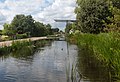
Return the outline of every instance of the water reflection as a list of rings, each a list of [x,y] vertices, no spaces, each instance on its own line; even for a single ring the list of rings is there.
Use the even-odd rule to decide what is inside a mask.
[[[7,59],[9,59],[9,57],[10,57],[20,60],[29,61],[33,60],[33,56],[34,50],[33,48],[28,46],[24,46],[22,49],[9,53],[10,54],[1,55],[0,60],[3,61]]]
[[[109,75],[108,68],[105,67],[103,63],[97,62],[97,61],[92,54],[94,53],[88,49],[87,48],[86,46],[84,49],[84,47],[79,50],[79,54],[78,51],[78,49],[76,45],[73,45],[69,44],[65,41],[54,41],[49,43],[48,43],[43,47],[38,48],[34,53],[34,49],[27,46],[22,48],[21,50],[14,52],[8,55],[4,55],[0,57],[0,82],[115,82],[110,80]]]
[[[39,48],[33,55],[31,48],[24,48],[9,55],[1,57],[2,61],[0,63],[0,82],[74,82],[70,79],[73,79],[73,76],[72,76],[74,72],[73,68],[75,68],[77,56],[77,49],[76,51],[77,46],[68,44],[67,43],[66,41],[53,41],[51,45],[46,45],[45,47]]]

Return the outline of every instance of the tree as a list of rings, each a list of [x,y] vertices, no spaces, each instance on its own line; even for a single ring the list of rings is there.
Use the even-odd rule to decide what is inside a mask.
[[[29,15],[25,17],[25,23],[24,32],[30,32],[31,37],[32,36],[35,36],[35,30],[36,32],[35,23],[34,24],[35,20],[31,17],[33,16]]]
[[[46,34],[46,29],[44,24],[39,22],[35,22],[35,30],[34,28],[35,34],[34,32],[35,36],[45,36]]]
[[[52,32],[55,33],[59,32],[59,28],[52,28]]]
[[[12,36],[16,34],[16,30],[13,28],[14,27],[9,24],[6,23],[3,25],[4,29],[2,32],[4,35]]]
[[[2,35],[2,30],[0,30],[0,35]]]
[[[71,23],[67,23],[65,30],[65,33],[68,34],[69,34],[69,32],[72,28],[72,24]]]
[[[25,21],[24,22],[25,18],[25,15],[21,15],[23,14],[19,15],[16,15],[13,20],[12,19],[11,25],[16,31],[19,35],[19,33],[22,34],[24,30],[23,28],[26,26],[24,25],[23,25]]]
[[[28,32],[30,32],[30,35],[33,36],[34,35],[34,31],[35,25],[34,24],[34,20],[31,15],[26,16],[22,14],[18,15],[16,15],[12,21],[11,25],[15,28],[18,34],[22,34]]]
[[[52,25],[48,24],[46,26],[46,30],[48,31],[46,31],[48,35],[54,34],[52,32],[51,26]]]
[[[111,11],[109,9],[109,5],[106,0],[77,0],[77,2],[78,6],[76,7],[75,12],[77,15],[77,25],[80,29],[82,32],[89,33],[99,33],[104,31],[104,28],[106,28],[106,25],[104,24],[110,24],[111,22],[108,18],[113,16]]]
[[[22,35],[27,35],[27,37],[31,36],[35,37],[33,36],[44,36],[50,34],[51,34],[51,25],[49,24],[46,25],[42,23],[38,22],[37,22],[33,19],[31,15],[28,15],[26,16],[22,14],[18,15],[16,15],[13,19],[11,23],[12,24],[6,24],[5,22],[4,27],[4,28],[3,32],[4,34],[9,36],[14,35],[16,35],[22,37],[22,36],[25,37]]]

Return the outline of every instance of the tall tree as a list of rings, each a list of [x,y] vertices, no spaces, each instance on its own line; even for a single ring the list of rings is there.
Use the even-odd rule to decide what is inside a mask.
[[[52,25],[48,24],[46,26],[46,30],[48,31],[46,31],[48,35],[54,34],[52,32],[51,26]]]
[[[34,32],[35,36],[43,36],[47,35],[46,32],[47,34],[46,30],[47,32],[45,25],[44,24],[39,22],[35,22],[35,30],[34,28],[35,34]]]
[[[16,15],[12,21],[11,25],[14,27],[18,34],[27,33],[25,32],[30,32],[31,37],[34,33],[35,24],[34,26],[34,20],[31,15],[26,16],[21,14],[22,15]]]
[[[112,13],[109,9],[109,5],[106,0],[77,0],[77,2],[78,6],[76,7],[75,12],[77,14],[77,18],[76,16],[78,22],[77,23],[79,24],[77,24],[80,29],[82,32],[93,33],[98,33],[102,32],[105,27],[107,26],[105,26],[106,22],[108,24],[112,22],[107,18],[112,17]]]
[[[2,34],[10,36],[12,36],[16,34],[16,31],[12,25],[6,23],[3,25],[4,29],[2,32]]]
[[[3,33],[9,35],[14,35],[12,34],[16,35],[14,34],[18,35],[22,34],[20,35],[24,34],[27,35],[25,34],[32,36],[43,36],[47,35],[51,33],[51,25],[50,24],[46,24],[48,25],[38,22],[37,22],[33,19],[31,15],[28,15],[26,16],[22,14],[18,15],[16,15],[12,21],[11,24],[4,24],[4,29]]]
[[[72,28],[72,23],[67,23],[65,30],[65,33],[68,34],[69,34],[69,33]]]
[[[13,28],[14,26],[14,28],[17,32],[18,33],[23,33],[23,29],[24,31],[23,27],[24,29],[25,25],[23,25],[23,23],[25,19],[25,15],[21,15],[23,14],[19,15],[16,15],[12,21],[11,24]]]

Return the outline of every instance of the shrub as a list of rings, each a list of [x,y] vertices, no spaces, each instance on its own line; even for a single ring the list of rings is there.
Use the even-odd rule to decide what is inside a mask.
[[[21,39],[26,38],[28,37],[26,33],[22,34],[17,34],[16,37],[17,39]]]

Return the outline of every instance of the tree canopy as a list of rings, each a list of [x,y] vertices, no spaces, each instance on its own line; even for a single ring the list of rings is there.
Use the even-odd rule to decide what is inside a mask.
[[[113,6],[119,8],[120,10],[120,0],[109,0],[112,1]]]
[[[77,27],[81,32],[88,33],[93,33],[108,32],[112,31],[119,32],[120,32],[120,0],[78,0],[76,1],[77,5],[75,10],[76,16],[77,14],[76,18],[77,22],[76,23]]]
[[[82,32],[89,33],[99,33],[104,31],[104,28],[106,28],[105,24],[110,24],[111,22],[112,21],[108,19],[111,18],[113,15],[110,9],[109,8],[109,3],[105,0],[77,0],[77,2],[78,6],[76,7],[75,12],[77,15],[76,20],[77,18],[77,25],[80,29]]]
[[[3,26],[4,27],[3,34],[10,36],[16,35],[19,34],[26,34],[30,36],[44,36],[50,34],[48,35],[52,34],[51,29],[51,25],[49,24],[46,25],[46,24],[41,23],[34,20],[31,15],[28,15],[26,16],[22,14],[18,15],[15,16],[10,24],[5,23]]]

